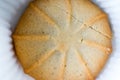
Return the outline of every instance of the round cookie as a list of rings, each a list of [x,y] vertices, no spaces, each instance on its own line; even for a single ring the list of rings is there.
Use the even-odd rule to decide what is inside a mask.
[[[89,0],[36,0],[32,2],[31,2],[21,18],[13,34],[13,38],[16,52],[17,56],[23,67],[25,72],[32,76],[37,80],[93,80],[97,77],[101,70],[104,66],[112,50],[112,45],[111,43],[112,35],[108,20],[107,15],[94,4]]]

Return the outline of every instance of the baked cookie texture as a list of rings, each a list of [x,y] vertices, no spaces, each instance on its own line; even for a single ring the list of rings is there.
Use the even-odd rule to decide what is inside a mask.
[[[112,50],[111,39],[112,39],[112,35],[107,15],[94,4],[89,0],[36,0],[32,2],[31,2],[21,18],[13,34],[13,38],[15,47],[15,50],[19,60],[21,63],[24,69],[24,71],[33,77],[37,80],[94,80],[98,75],[105,64]]]

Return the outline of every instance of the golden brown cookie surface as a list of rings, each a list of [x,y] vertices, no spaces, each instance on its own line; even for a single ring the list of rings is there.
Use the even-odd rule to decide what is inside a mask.
[[[103,12],[90,1],[88,0],[37,0],[33,2],[32,2],[27,9],[21,18],[15,31],[13,35],[16,53],[26,73],[30,74],[32,76],[38,80],[94,80],[94,79],[99,73],[103,67],[106,62],[107,59],[110,54],[112,49],[111,42],[112,35],[106,14]]]

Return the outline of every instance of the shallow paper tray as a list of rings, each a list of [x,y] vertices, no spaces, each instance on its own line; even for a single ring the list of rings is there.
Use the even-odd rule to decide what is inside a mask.
[[[19,62],[16,57],[13,48],[11,35],[19,19],[26,7],[30,1],[31,0],[0,0],[0,80],[34,80],[34,79],[24,73],[22,68],[19,63]],[[111,27],[113,31],[113,52],[108,61],[108,62],[105,67],[102,71],[101,73],[96,80],[120,80],[120,0],[93,0],[96,4],[100,6],[109,16],[110,24],[111,22]]]

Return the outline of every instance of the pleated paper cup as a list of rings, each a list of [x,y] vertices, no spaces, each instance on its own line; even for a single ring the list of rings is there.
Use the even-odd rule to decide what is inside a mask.
[[[0,80],[35,80],[29,76],[25,74],[15,55],[15,53],[13,49],[12,38],[11,39],[12,32],[13,32],[16,25],[20,17],[24,11],[30,1],[31,0],[0,0]],[[105,67],[102,71],[101,73],[96,80],[120,80],[120,46],[120,4],[120,0],[92,0],[104,10],[109,16],[109,18],[112,30],[113,30],[113,52],[108,61],[108,62]]]
[[[28,3],[29,2],[31,1],[25,0],[0,0],[0,80],[35,80],[33,79],[24,73],[22,68],[17,59],[15,55],[15,53],[13,49],[11,34],[12,36],[12,28],[13,30],[15,25],[16,25],[19,18],[21,14],[24,10]]]
[[[106,0],[93,0],[95,3],[99,5],[100,8],[101,6],[101,10],[102,9],[108,14],[111,26],[111,28],[113,32],[113,50],[112,54],[109,59],[105,67],[102,71],[98,78],[96,79],[99,80],[120,80],[120,0],[108,0],[110,1]]]

